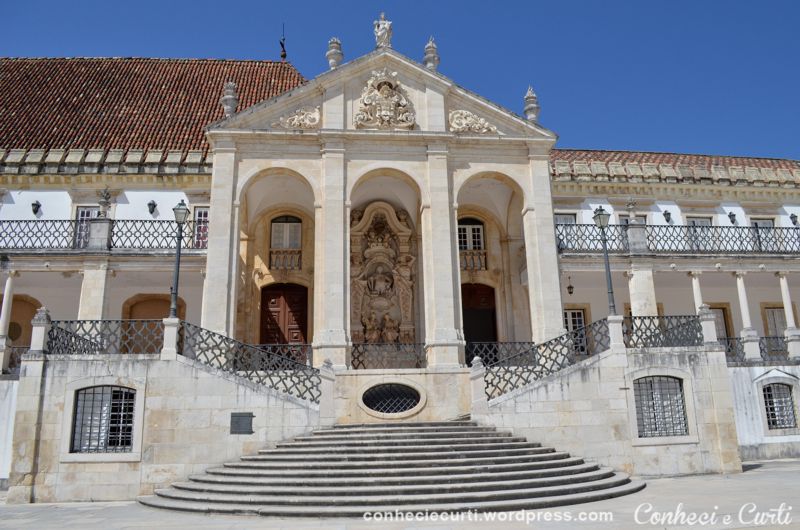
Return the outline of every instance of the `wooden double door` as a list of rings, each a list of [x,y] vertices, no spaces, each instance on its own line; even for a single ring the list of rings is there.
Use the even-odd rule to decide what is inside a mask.
[[[261,292],[261,321],[260,344],[304,344],[308,342],[308,297],[307,288],[296,284],[273,284],[263,288]]]
[[[466,342],[497,342],[496,310],[495,305],[495,293],[492,287],[481,284],[466,283],[461,285],[462,299],[462,311],[464,334]]]

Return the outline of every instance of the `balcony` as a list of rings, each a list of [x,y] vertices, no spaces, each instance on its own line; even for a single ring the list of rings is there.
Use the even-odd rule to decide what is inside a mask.
[[[270,249],[269,269],[274,270],[300,270],[302,267],[302,249]]]
[[[486,250],[460,250],[460,266],[461,270],[470,271],[478,271],[487,270],[487,254]]]
[[[17,251],[21,252],[46,250],[60,252],[89,251],[92,220],[1,220],[0,225],[0,249],[7,251]],[[174,221],[144,220],[108,220],[110,232],[105,250],[165,250],[170,251],[175,249],[177,225]],[[183,249],[191,250],[203,250],[207,249],[208,233],[208,222],[187,221],[182,228],[183,237],[182,242]],[[104,250],[93,246],[92,251]]]
[[[800,254],[800,227],[785,228],[662,225],[644,225],[644,239],[638,253],[667,254],[750,255],[793,255]],[[599,228],[592,224],[558,224],[556,228],[556,236],[559,253],[587,253],[602,252],[602,245]],[[636,250],[636,246],[629,236],[629,231],[634,228],[624,225],[609,225],[606,230],[609,252],[623,253]]]

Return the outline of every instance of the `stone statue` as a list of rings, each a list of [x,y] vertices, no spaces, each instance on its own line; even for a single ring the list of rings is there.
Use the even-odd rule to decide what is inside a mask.
[[[391,48],[392,28],[392,22],[386,19],[384,13],[381,13],[379,19],[373,22],[376,42],[376,48]]]
[[[397,343],[399,336],[399,324],[397,320],[391,318],[387,312],[383,318],[383,322],[382,339],[384,343]]]
[[[367,283],[369,289],[372,294],[381,295],[385,295],[391,293],[394,281],[393,283],[393,277],[385,272],[385,268],[380,264],[373,275],[368,278]]]
[[[370,313],[369,317],[362,316],[362,324],[364,327],[364,340],[368,343],[378,343],[381,339],[381,331],[379,328],[379,323],[374,311]]]

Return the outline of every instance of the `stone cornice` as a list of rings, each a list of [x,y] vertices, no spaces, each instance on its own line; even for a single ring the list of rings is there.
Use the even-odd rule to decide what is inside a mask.
[[[0,174],[0,186],[7,187],[11,189],[28,189],[32,187],[60,189],[73,189],[77,187],[82,187],[94,189],[102,189],[107,186],[118,190],[127,187],[162,188],[167,189],[180,188],[188,191],[195,190],[207,190],[211,184],[211,173],[197,174],[161,175],[153,174],[61,174]]]
[[[553,180],[552,185],[552,194],[555,200],[566,197],[605,197],[609,196],[644,197],[663,200],[688,201],[702,200],[716,202],[724,200],[761,202],[766,201],[779,201],[782,205],[788,197],[800,199],[800,183],[797,185],[785,183],[780,186],[772,184],[768,186],[746,185],[728,185],[720,183],[707,183],[629,182],[575,181]]]

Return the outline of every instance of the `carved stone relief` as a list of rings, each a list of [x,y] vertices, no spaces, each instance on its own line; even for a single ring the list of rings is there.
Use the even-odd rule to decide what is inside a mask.
[[[354,125],[358,128],[366,128],[389,129],[395,128],[404,129],[412,129],[415,124],[415,114],[413,108],[397,78],[397,72],[391,72],[386,68],[379,71],[373,71],[359,101],[359,108],[354,117]]]
[[[365,209],[351,211],[351,334],[353,342],[384,343],[415,343],[415,323],[413,298],[415,251],[408,213],[402,210],[397,211],[389,204],[382,202],[374,202]]]
[[[449,119],[450,131],[455,132],[492,133],[496,133],[498,128],[492,125],[483,118],[479,117],[473,113],[466,110],[454,110],[449,113]]]
[[[278,122],[273,123],[273,127],[280,127],[288,129],[314,129],[319,127],[321,118],[320,107],[303,107],[287,115],[280,117]]]

